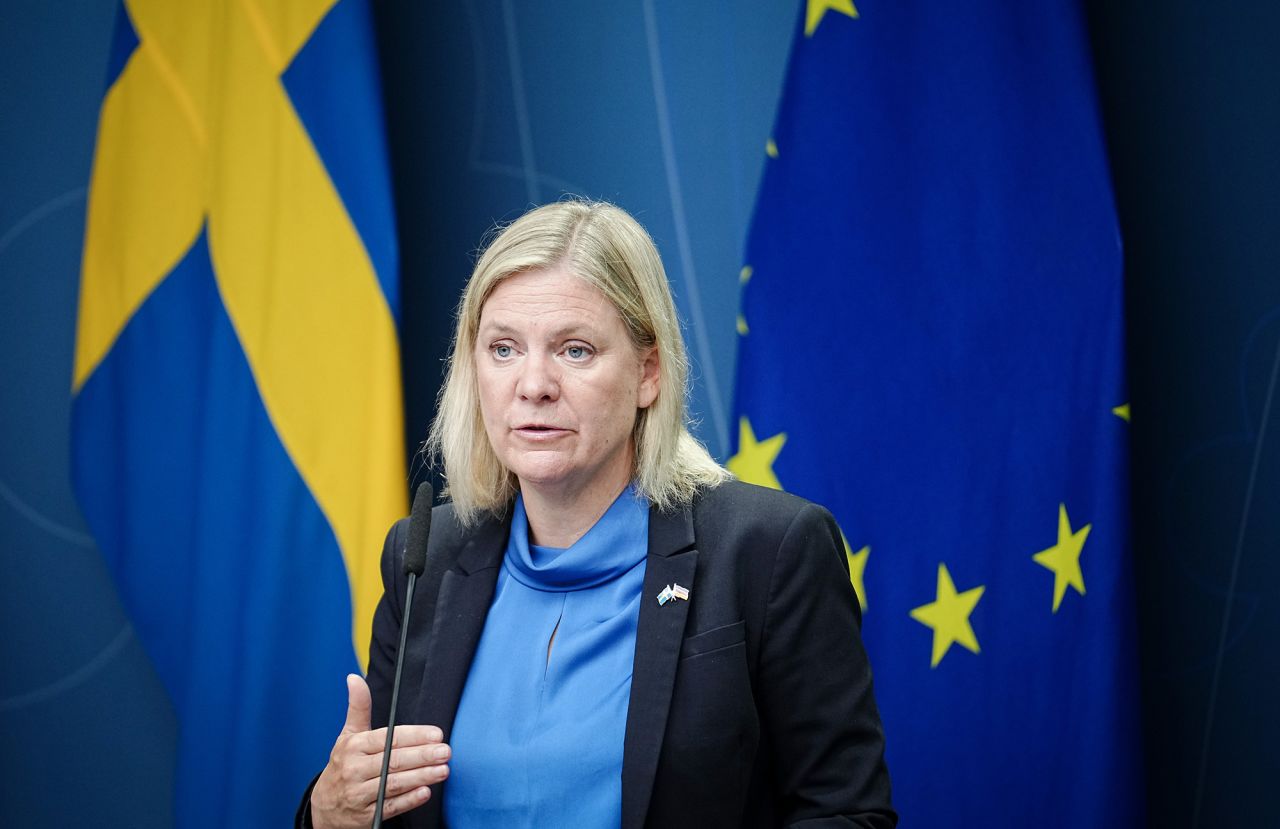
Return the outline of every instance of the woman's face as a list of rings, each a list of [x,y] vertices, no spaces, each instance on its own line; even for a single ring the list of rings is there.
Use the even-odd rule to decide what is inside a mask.
[[[560,265],[551,269],[525,272],[504,280],[493,290],[483,306],[474,354],[482,413],[489,440],[502,463],[517,476],[522,489],[535,487],[554,497],[577,496],[599,490],[619,491],[630,479],[634,449],[631,433],[639,410],[650,406],[657,397],[659,368],[656,348],[638,354],[616,309],[599,290]]]

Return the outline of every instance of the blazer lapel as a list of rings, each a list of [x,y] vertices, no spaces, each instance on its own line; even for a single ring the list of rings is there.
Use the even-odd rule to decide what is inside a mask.
[[[622,776],[622,829],[638,829],[643,826],[647,814],[668,714],[690,601],[670,600],[660,606],[656,597],[668,584],[692,588],[695,576],[697,553],[694,544],[692,509],[686,508],[668,513],[651,510],[648,554],[638,622],[630,699],[625,734]]]
[[[442,574],[435,602],[421,684],[422,694],[420,709],[426,722],[440,726],[448,737],[474,653],[484,626],[505,550],[509,528],[509,520],[487,522],[475,531],[452,567]]]
[[[418,710],[421,715],[420,722],[440,726],[448,742],[462,692],[488,613],[506,546],[510,523],[509,515],[506,520],[489,522],[477,528],[452,567],[442,573],[432,609],[431,625],[421,683]],[[442,826],[443,785],[433,787],[433,795],[426,805],[412,813],[409,826]]]

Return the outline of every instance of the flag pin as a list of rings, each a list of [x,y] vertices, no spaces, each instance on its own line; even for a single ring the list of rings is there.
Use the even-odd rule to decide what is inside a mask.
[[[686,601],[689,599],[690,593],[689,589],[682,586],[677,583],[673,585],[669,584],[656,596],[659,605],[664,605],[669,601],[676,599]]]

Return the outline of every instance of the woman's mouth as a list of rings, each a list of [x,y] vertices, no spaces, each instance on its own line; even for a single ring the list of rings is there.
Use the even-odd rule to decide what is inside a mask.
[[[525,424],[515,428],[514,431],[518,434],[527,439],[534,440],[547,440],[567,434],[569,430],[551,425],[543,424]]]

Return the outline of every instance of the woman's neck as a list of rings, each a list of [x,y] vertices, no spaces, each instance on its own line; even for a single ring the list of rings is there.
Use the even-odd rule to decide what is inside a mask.
[[[528,522],[530,543],[540,546],[568,549],[594,526],[629,484],[628,479],[614,485],[592,487],[585,491],[571,493],[551,492],[539,487],[522,485],[521,493]]]

